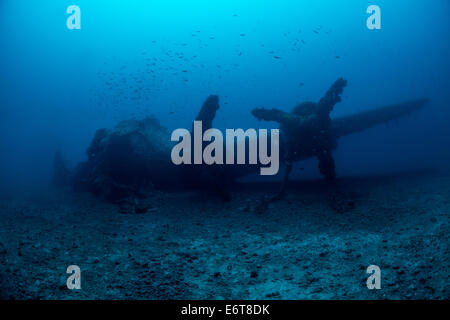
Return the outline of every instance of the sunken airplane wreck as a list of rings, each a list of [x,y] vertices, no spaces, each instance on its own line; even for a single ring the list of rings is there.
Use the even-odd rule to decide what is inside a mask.
[[[151,190],[158,189],[167,190],[179,188],[201,188],[215,191],[225,199],[230,199],[230,189],[236,179],[259,171],[261,166],[253,164],[233,165],[174,165],[171,160],[171,153],[174,143],[170,140],[171,134],[154,118],[147,118],[143,120],[128,120],[120,122],[117,126],[111,129],[98,129],[87,151],[87,161],[80,163],[70,175],[70,181],[76,190],[89,191],[110,201],[116,201],[129,197],[144,197]],[[331,119],[330,114],[336,104],[341,101],[341,95],[347,84],[346,80],[339,78],[318,102],[306,102],[298,104],[290,113],[279,110],[259,108],[251,111],[257,119],[264,121],[274,121],[280,124],[279,162],[286,169],[282,171],[283,183],[281,190],[274,196],[274,200],[280,197],[284,192],[293,163],[313,157],[318,158],[320,171],[326,180],[333,181],[336,176],[332,152],[337,146],[337,140],[341,137],[365,130],[378,124],[398,119],[421,108],[427,103],[427,99],[420,99],[336,119]],[[219,97],[211,95],[204,103],[195,120],[202,121],[203,130],[210,129],[219,106]],[[55,173],[61,172],[67,176],[67,171],[59,169]]]

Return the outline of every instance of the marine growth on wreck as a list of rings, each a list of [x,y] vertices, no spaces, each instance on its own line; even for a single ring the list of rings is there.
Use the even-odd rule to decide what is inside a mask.
[[[122,121],[113,129],[98,129],[87,151],[88,161],[78,165],[73,175],[73,183],[78,190],[86,190],[112,200],[142,194],[149,186],[161,188],[179,185],[195,187],[214,188],[228,200],[230,196],[230,185],[238,178],[255,172],[262,165],[256,161],[256,148],[261,153],[261,138],[246,131],[241,133],[240,147],[236,148],[234,143],[236,131],[229,129],[232,133],[225,143],[220,130],[215,138],[209,137],[209,147],[205,140],[203,129],[211,132],[214,118],[219,107],[219,96],[212,95],[205,100],[192,126],[193,143],[191,140],[191,133],[185,129],[177,129],[171,135],[171,141],[168,141],[169,132],[160,125],[156,118],[147,118],[143,120]],[[427,99],[420,99],[356,114],[342,118],[331,119],[330,113],[339,102],[347,81],[339,77],[318,102],[306,102],[296,105],[291,113],[275,109],[255,108],[251,112],[258,120],[278,122],[280,126],[281,140],[270,137],[271,147],[267,148],[267,130],[263,157],[270,166],[273,159],[268,158],[268,153],[277,158],[277,168],[279,163],[286,167],[282,184],[286,184],[294,162],[313,157],[317,157],[320,171],[326,180],[332,181],[336,178],[335,165],[332,152],[337,146],[338,138],[370,128],[378,124],[398,119],[420,109],[427,103]],[[214,155],[209,162],[203,162],[204,148]],[[181,142],[174,146],[170,143],[181,138]],[[271,170],[271,174],[277,174],[278,170]]]

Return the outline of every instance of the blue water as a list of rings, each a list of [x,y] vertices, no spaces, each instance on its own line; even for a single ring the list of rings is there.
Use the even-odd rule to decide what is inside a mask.
[[[105,1],[101,0],[47,1],[0,0],[0,146],[1,154],[0,179],[6,185],[45,184],[50,178],[54,151],[59,148],[72,166],[85,158],[85,151],[97,128],[111,127],[121,120],[155,115],[168,129],[189,128],[203,101],[210,94],[219,94],[221,105],[214,124],[218,128],[272,127],[273,124],[258,122],[249,114],[251,109],[262,106],[289,110],[298,102],[309,100],[317,101],[334,81],[341,76],[348,80],[342,102],[335,107],[332,118],[416,98],[426,97],[432,100],[426,108],[401,121],[398,126],[380,126],[341,140],[335,155],[338,176],[372,174],[429,168],[447,168],[450,160],[450,94],[449,87],[450,73],[449,0],[404,0],[388,1],[377,0],[263,1],[169,1]],[[369,30],[366,26],[366,8],[373,3],[381,7],[382,30]],[[82,9],[81,30],[68,30],[66,8],[74,3]],[[306,169],[299,178],[318,177],[315,159],[301,164]]]

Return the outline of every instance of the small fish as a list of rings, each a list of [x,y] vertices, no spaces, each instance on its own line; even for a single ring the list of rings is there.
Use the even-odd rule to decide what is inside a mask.
[[[281,59],[281,57],[277,56],[273,56],[274,59]]]
[[[340,56],[335,56],[336,59],[340,59]]]

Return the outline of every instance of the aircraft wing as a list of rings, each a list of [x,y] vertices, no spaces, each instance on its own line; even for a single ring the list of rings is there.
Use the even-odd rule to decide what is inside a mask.
[[[428,103],[428,99],[418,99],[415,100],[395,105],[383,107],[378,109],[367,111],[344,117],[333,119],[332,122],[333,131],[336,137],[340,137],[345,136],[362,131],[375,126],[379,124],[386,123],[392,120],[396,120],[422,108]]]

